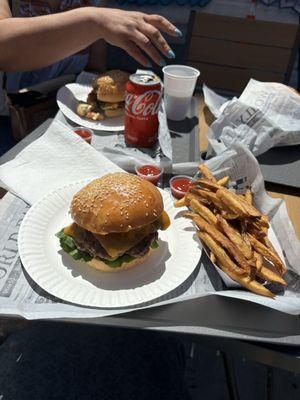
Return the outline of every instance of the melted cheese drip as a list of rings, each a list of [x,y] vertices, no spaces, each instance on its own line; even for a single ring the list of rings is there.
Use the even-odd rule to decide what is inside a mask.
[[[165,230],[169,227],[171,223],[170,220],[169,216],[168,216],[167,212],[163,211],[163,212],[160,218],[161,225],[160,229],[164,231]]]

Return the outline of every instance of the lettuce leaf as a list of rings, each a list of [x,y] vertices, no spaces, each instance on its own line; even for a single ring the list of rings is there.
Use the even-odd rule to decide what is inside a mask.
[[[73,259],[87,262],[92,260],[93,256],[92,256],[87,252],[82,251],[77,248],[74,239],[70,236],[65,234],[63,229],[54,235],[59,238],[61,248],[73,258]],[[127,254],[125,254],[114,260],[108,260],[97,257],[95,258],[103,262],[107,265],[112,268],[116,268],[121,267],[122,263],[130,262],[135,258]],[[151,245],[151,249],[155,249],[159,247],[157,240],[154,240]]]
[[[127,262],[128,263],[135,259],[129,255],[125,254],[124,255],[119,257],[115,260],[106,260],[96,257],[96,258],[100,260],[109,266],[109,267],[114,268],[121,267],[122,264]]]
[[[63,250],[70,255],[73,259],[78,260],[82,260],[86,262],[91,260],[93,258],[89,253],[82,251],[78,249],[77,248],[73,238],[70,236],[65,234],[63,229],[55,235],[60,239],[60,245]]]
[[[153,240],[153,241],[150,247],[153,249],[155,249],[159,247],[159,245],[157,241],[158,240]]]

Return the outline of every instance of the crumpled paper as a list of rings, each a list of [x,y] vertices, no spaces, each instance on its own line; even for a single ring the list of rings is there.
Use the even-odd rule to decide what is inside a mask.
[[[245,146],[256,156],[265,152],[271,148],[277,146],[287,146],[300,144],[300,95],[292,89],[280,83],[262,82],[251,79],[243,92],[239,98],[235,97],[229,101],[225,98],[216,94],[204,84],[203,89],[206,104],[214,115],[216,119],[210,127],[208,135],[208,140],[212,150],[215,154],[219,154],[237,144],[241,144]]]

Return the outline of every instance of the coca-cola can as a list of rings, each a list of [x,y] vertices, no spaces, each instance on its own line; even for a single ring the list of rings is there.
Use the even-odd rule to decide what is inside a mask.
[[[150,147],[156,142],[158,133],[158,111],[162,95],[162,87],[160,79],[154,73],[146,71],[137,71],[137,73],[131,75],[126,85],[125,90],[125,140],[127,144],[133,145],[136,147]]]

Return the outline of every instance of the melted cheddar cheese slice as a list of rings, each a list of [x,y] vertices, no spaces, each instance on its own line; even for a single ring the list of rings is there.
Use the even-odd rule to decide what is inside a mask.
[[[170,220],[168,215],[164,210],[161,217],[152,223],[137,229],[132,230],[128,232],[120,233],[112,233],[105,235],[100,235],[94,234],[95,238],[98,240],[101,245],[112,258],[116,258],[124,254],[128,250],[133,247],[150,234],[156,232],[158,229],[165,230],[170,226]],[[70,236],[74,236],[72,225],[64,228],[64,233]]]

